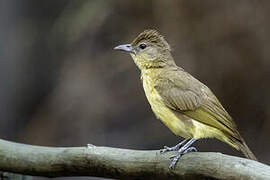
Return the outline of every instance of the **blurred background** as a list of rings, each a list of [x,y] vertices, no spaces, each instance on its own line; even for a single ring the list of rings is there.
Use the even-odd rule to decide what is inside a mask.
[[[145,1],[126,1],[78,0],[38,1],[34,0],[16,1],[1,0],[0,5],[0,138],[17,142],[48,146],[84,146],[89,143],[99,146],[106,146],[137,149],[161,149],[164,145],[173,146],[182,139],[175,136],[154,116],[144,94],[140,80],[140,73],[129,55],[121,52],[112,51],[114,46],[130,42],[142,31],[149,28],[155,28],[164,35],[173,48],[173,54],[177,64],[185,69],[212,89],[236,122],[242,135],[259,160],[270,165],[270,146],[269,142],[270,130],[270,25],[270,1],[237,0],[218,1],[210,0],[198,1],[194,0],[168,1],[159,0]],[[213,139],[204,139],[195,144],[200,151],[214,151],[239,156],[243,156],[228,145]],[[100,179],[88,177],[82,179]]]

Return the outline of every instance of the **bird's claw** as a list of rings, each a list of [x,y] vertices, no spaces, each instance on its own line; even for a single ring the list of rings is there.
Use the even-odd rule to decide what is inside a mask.
[[[177,164],[178,161],[181,156],[187,153],[191,152],[195,152],[198,150],[194,147],[190,147],[186,149],[181,149],[183,148],[179,149],[179,150],[177,154],[170,157],[171,161],[171,163],[169,167],[170,169],[174,169],[176,164]]]
[[[194,147],[190,147],[184,151],[184,155],[186,153],[193,152],[197,152],[198,150]]]
[[[185,139],[176,145],[172,147],[164,146],[164,148],[160,150],[160,153],[163,153],[171,151],[175,151],[179,152],[177,154],[170,157],[171,161],[171,163],[169,167],[171,169],[173,169],[181,156],[186,153],[196,151],[198,150],[194,147],[190,147],[191,145],[192,144],[197,140],[193,138],[189,140],[187,139]]]
[[[160,153],[164,153],[172,151],[178,151],[180,148],[182,144],[177,144],[177,145],[172,147],[164,146],[164,148],[160,150]]]
[[[185,139],[176,145],[172,147],[164,146],[164,148],[160,150],[160,153],[164,153],[172,151],[177,151],[186,143],[187,139]]]
[[[164,153],[172,151],[177,151],[173,148],[175,147],[172,147],[164,146],[164,148],[160,150],[160,153]]]

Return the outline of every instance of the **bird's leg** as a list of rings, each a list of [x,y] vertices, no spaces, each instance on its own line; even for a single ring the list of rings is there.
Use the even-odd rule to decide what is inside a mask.
[[[165,153],[171,151],[178,151],[180,148],[188,139],[185,139],[176,145],[172,147],[164,146],[164,148],[160,150],[160,153]]]
[[[173,169],[181,156],[187,153],[196,151],[198,150],[194,147],[189,147],[197,140],[193,138],[191,139],[184,145],[179,149],[177,155],[171,157],[172,159],[171,163],[169,167],[169,168]]]

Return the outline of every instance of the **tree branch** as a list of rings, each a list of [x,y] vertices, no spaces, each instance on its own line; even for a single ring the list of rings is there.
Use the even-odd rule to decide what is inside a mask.
[[[261,163],[254,161],[237,157],[230,156],[219,153],[190,153],[183,156],[173,171],[168,168],[170,162],[169,158],[173,153],[160,154],[159,151],[153,151],[133,150],[93,146],[89,148],[85,147],[57,148],[27,145],[9,142],[4,140],[0,140],[0,170],[10,172],[38,176],[52,177],[75,176],[91,176],[126,179],[164,179],[171,178],[194,179],[222,179],[226,180],[251,179],[270,179],[270,167]]]

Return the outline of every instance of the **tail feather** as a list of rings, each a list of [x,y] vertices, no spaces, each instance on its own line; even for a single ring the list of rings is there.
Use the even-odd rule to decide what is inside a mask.
[[[238,131],[235,131],[235,132],[234,136],[230,136],[229,138],[232,146],[239,150],[240,151],[245,155],[245,157],[249,159],[258,161],[256,157],[247,145],[243,138],[241,136]]]
[[[240,151],[249,159],[258,161],[254,154],[253,153],[249,148],[243,139],[242,138],[242,142],[240,142],[237,144],[239,148]]]

